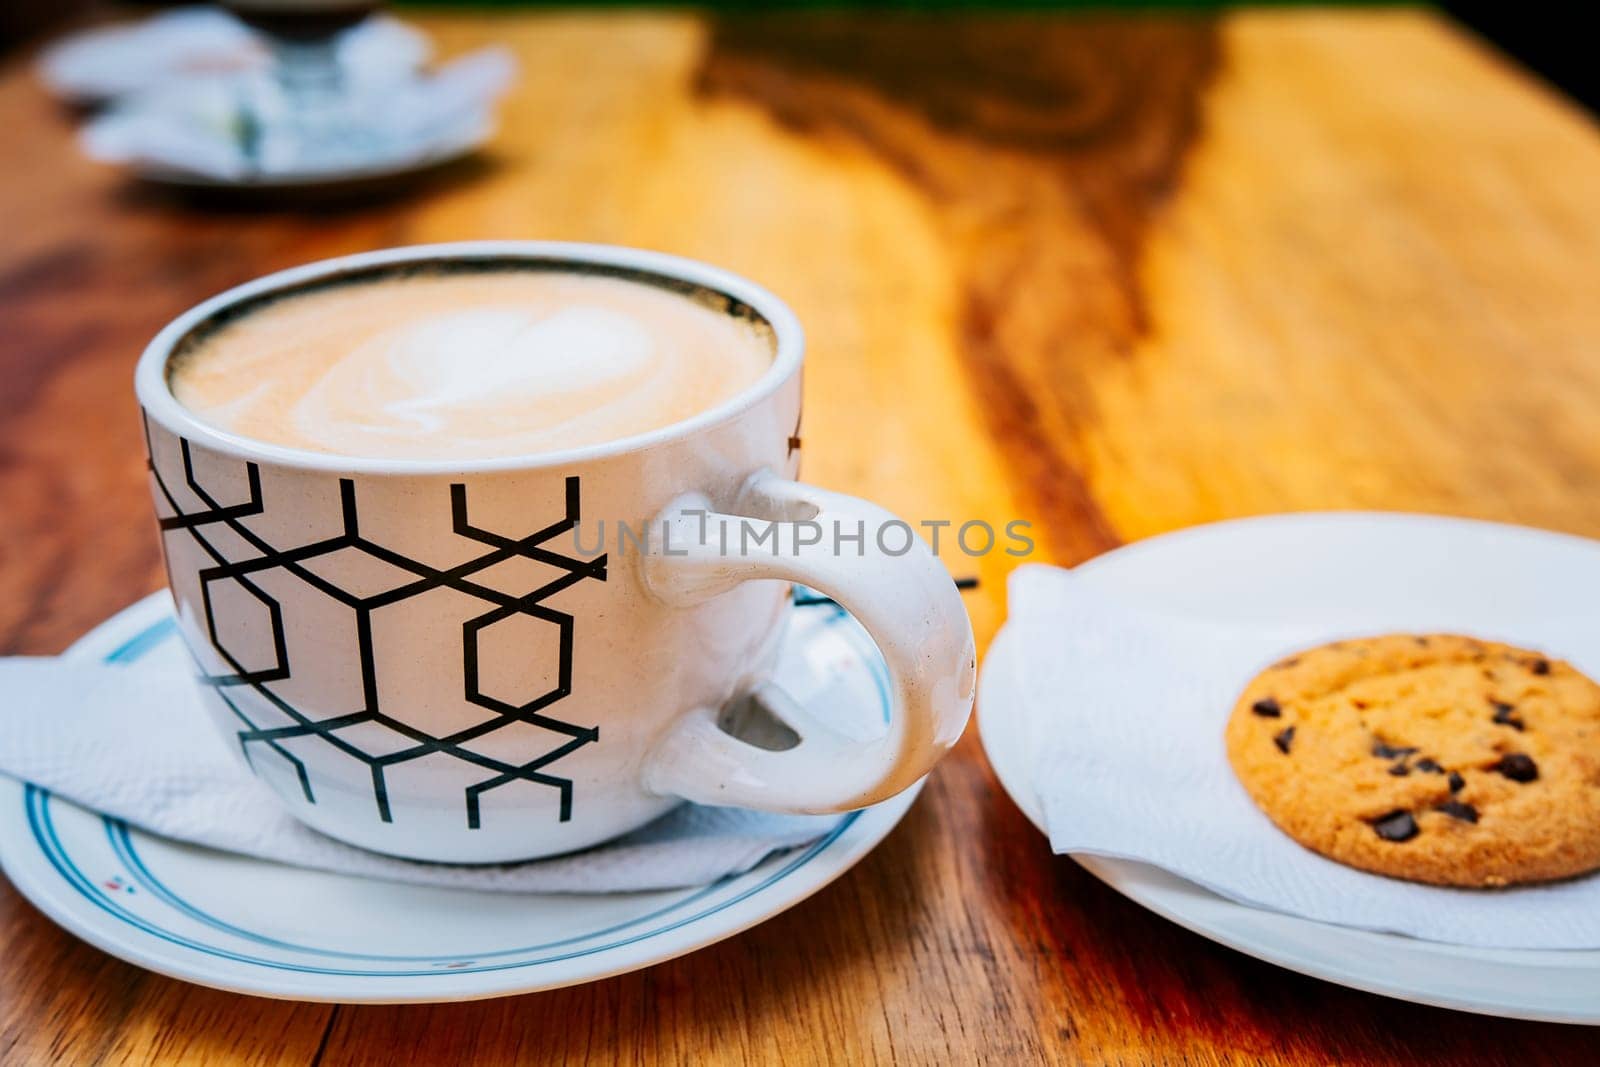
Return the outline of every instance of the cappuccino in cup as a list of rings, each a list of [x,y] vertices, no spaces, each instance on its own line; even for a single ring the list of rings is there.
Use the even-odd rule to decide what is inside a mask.
[[[771,326],[708,290],[680,289],[601,272],[492,267],[406,272],[318,287],[249,305],[186,340],[169,367],[171,389],[178,401],[205,421],[223,430],[272,444],[358,457],[460,459],[532,454],[626,438],[677,423],[743,392],[768,370],[775,352]]]

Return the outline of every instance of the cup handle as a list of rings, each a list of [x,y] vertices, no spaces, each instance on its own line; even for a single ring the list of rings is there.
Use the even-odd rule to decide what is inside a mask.
[[[670,604],[689,607],[726,591],[744,580],[773,579],[802,583],[828,595],[859,620],[883,653],[890,679],[891,711],[886,735],[869,742],[850,739],[816,721],[769,683],[757,691],[766,707],[802,738],[796,746],[776,752],[741,741],[720,728],[715,707],[694,710],[670,726],[645,760],[642,777],[647,790],[703,803],[791,813],[827,813],[857,809],[894,796],[924,776],[961,735],[972,707],[975,682],[975,644],[969,619],[949,573],[911,528],[880,507],[856,498],[784,479],[764,469],[747,480],[736,497],[732,515],[715,511],[706,497],[694,493],[674,500],[651,524],[663,537],[651,544],[643,566],[644,583],[653,595]],[[904,552],[886,551],[879,533],[889,528],[890,550],[908,542]],[[843,530],[846,551],[837,551],[833,531]]]

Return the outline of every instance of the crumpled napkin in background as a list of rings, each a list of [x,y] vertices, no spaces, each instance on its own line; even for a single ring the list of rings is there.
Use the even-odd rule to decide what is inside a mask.
[[[269,51],[254,32],[225,10],[214,6],[190,6],[164,11],[139,20],[97,27],[69,35],[46,48],[38,60],[38,75],[52,93],[68,102],[87,105],[193,78],[214,78],[264,70],[270,61]],[[375,16],[343,35],[336,47],[345,78],[360,84],[379,84],[411,77],[428,59],[432,50],[426,36],[393,17]]]
[[[349,85],[349,98],[340,104],[346,135],[309,140],[297,134],[298,126],[280,114],[273,118],[274,95],[263,84],[267,74],[188,78],[127,96],[84,125],[79,141],[89,157],[148,173],[191,176],[217,183],[246,183],[251,181],[341,179],[363,172],[386,172],[414,168],[453,157],[485,141],[493,130],[494,106],[515,76],[515,61],[507,49],[487,48],[455,60],[428,74]]]

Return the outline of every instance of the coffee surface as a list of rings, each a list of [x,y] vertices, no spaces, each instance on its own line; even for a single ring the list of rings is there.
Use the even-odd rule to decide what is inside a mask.
[[[506,270],[415,275],[341,284],[284,296],[223,323],[181,350],[168,371],[174,397],[203,420],[222,429],[265,442],[356,457],[448,459],[523,455],[595,444],[662,428],[715,406],[753,384],[771,365],[774,348],[770,328],[658,286],[593,274]]]

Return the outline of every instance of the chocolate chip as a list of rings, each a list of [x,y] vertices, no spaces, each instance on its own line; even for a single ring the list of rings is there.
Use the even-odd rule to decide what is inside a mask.
[[[1414,754],[1418,751],[1417,747],[1404,747],[1392,746],[1382,741],[1376,741],[1372,749],[1372,755],[1381,759],[1390,759],[1403,758]]]
[[[1295,726],[1289,726],[1275,735],[1273,739],[1274,743],[1279,750],[1286,755],[1290,753],[1291,746],[1295,732]]]
[[[1458,772],[1449,772],[1448,783],[1449,788],[1452,793],[1459,792],[1464,786],[1464,779]]]
[[[1410,774],[1410,769],[1404,762],[1397,762],[1388,769],[1388,774],[1398,777],[1406,776]]]
[[[1524,722],[1512,714],[1515,710],[1515,706],[1511,704],[1497,701],[1493,702],[1494,710],[1492,721],[1497,724],[1510,726],[1519,731],[1524,730]]]
[[[1471,823],[1478,823],[1478,812],[1472,805],[1453,800],[1447,800],[1436,806],[1435,810],[1461,820]]]
[[[1541,658],[1533,660],[1529,665],[1533,674],[1538,675],[1548,675],[1550,671],[1550,664],[1548,660]]]
[[[1430,758],[1425,757],[1416,761],[1415,766],[1418,770],[1429,773],[1435,773],[1440,774],[1445,773],[1443,768],[1437,762]]]
[[[1539,777],[1539,765],[1531,758],[1521,752],[1510,752],[1502,756],[1500,761],[1493,768],[1514,782],[1530,782]]]
[[[1503,756],[1493,768],[1508,779],[1522,783],[1530,782],[1538,779],[1538,770],[1535,761],[1525,754],[1511,753]]]
[[[1281,717],[1281,707],[1275,698],[1267,697],[1254,702],[1252,706],[1253,713],[1259,716],[1273,718]]]
[[[1396,810],[1371,821],[1373,828],[1379,837],[1392,842],[1403,842],[1411,839],[1418,834],[1418,828],[1412,814],[1403,810]]]

